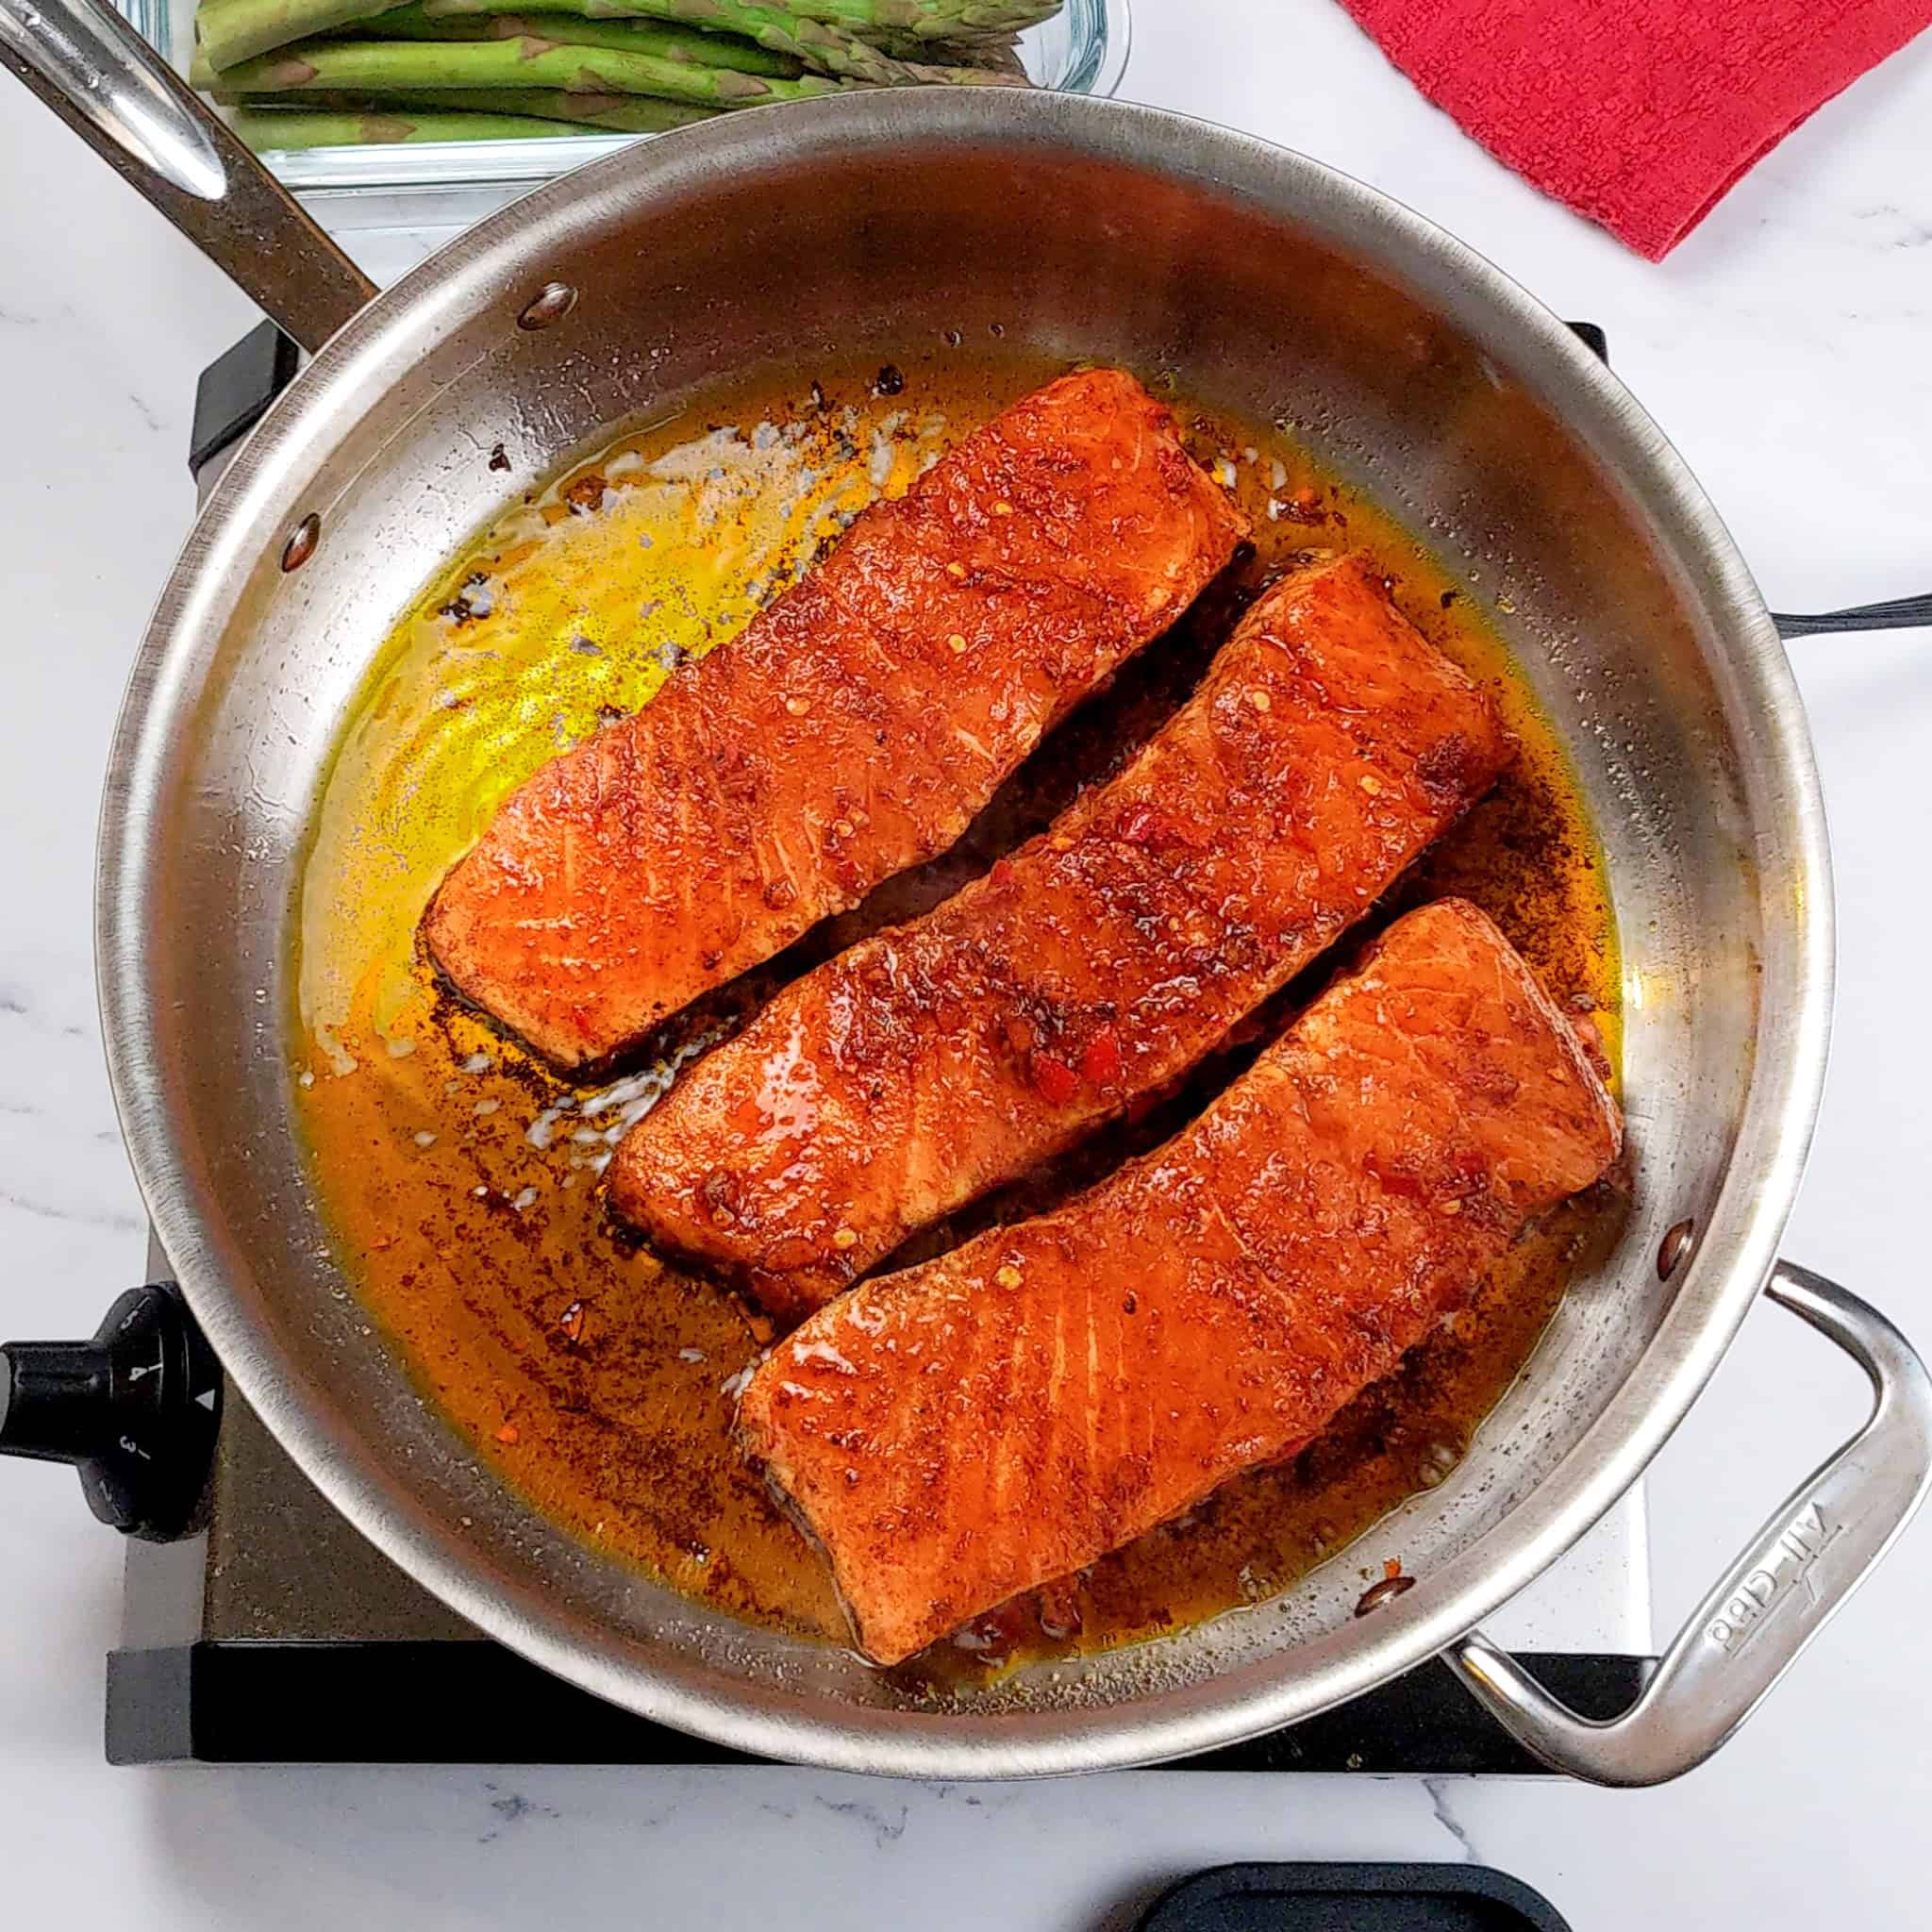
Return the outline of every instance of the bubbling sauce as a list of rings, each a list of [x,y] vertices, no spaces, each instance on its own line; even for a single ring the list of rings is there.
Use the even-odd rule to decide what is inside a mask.
[[[895,883],[668,1036],[655,1063],[592,1087],[570,1083],[443,993],[417,946],[416,924],[438,881],[508,793],[544,761],[650,699],[678,664],[726,641],[877,495],[900,493],[944,447],[1057,370],[1011,359],[979,364],[954,355],[750,384],[623,436],[516,506],[407,614],[380,652],[351,712],[323,791],[295,913],[298,970],[291,1049],[305,1148],[349,1278],[448,1424],[546,1515],[588,1541],[738,1617],[841,1642],[847,1633],[824,1564],[732,1450],[734,1397],[770,1332],[717,1289],[658,1263],[608,1222],[598,1180],[621,1134],[664,1091],[676,1063],[772,985],[866,930],[933,903],[1063,806],[1077,783],[1108,770],[1178,702],[1247,597],[1273,576],[1327,550],[1361,549],[1389,575],[1404,611],[1493,693],[1522,748],[1502,784],[1393,892],[1384,910],[1454,890],[1490,910],[1560,1001],[1591,1018],[1614,1064],[1618,965],[1614,921],[1598,849],[1564,750],[1472,597],[1422,545],[1276,429],[1219,419],[1174,401],[1194,452],[1255,519],[1256,545],[1172,638],[1153,646],[1007,787],[954,855]],[[1464,1313],[1293,1462],[1240,1478],[1197,1510],[908,1666],[908,1686],[1131,1642],[1279,1592],[1419,1489],[1440,1481],[1519,1369],[1578,1264],[1611,1234],[1618,1203],[1607,1186],[1566,1205],[1514,1248]],[[1183,1119],[1241,1063],[1237,1049],[1148,1122],[1102,1137],[1065,1166],[965,1215],[922,1250],[995,1214],[1035,1210]],[[1271,1028],[1318,986],[1326,967],[1270,1007]]]

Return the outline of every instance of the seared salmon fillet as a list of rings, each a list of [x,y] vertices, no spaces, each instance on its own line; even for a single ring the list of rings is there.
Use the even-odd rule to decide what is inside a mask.
[[[1043,834],[923,920],[864,941],[781,992],[744,1033],[701,1060],[622,1143],[610,1173],[611,1201],[660,1251],[697,1261],[791,1321],[820,1306],[922,1226],[1057,1154],[1198,1061],[1238,1021],[1332,942],[1496,777],[1509,746],[1486,696],[1405,620],[1367,565],[1349,558],[1280,583],[1252,608],[1193,696],[1117,777],[1082,796]]]
[[[902,1660],[976,1615],[1080,1567],[1193,1506],[1239,1471],[1291,1454],[1460,1304],[1528,1219],[1598,1178],[1620,1151],[1620,1114],[1569,1025],[1497,928],[1469,903],[1446,899],[1404,917],[1182,1135],[1051,1215],[988,1233],[932,1262],[860,1284],[782,1341],[751,1378],[740,1408],[741,1441],[827,1553],[862,1650],[881,1664]]]
[[[825,559],[758,616],[737,639],[676,675],[646,708],[543,767],[502,805],[477,845],[445,876],[423,920],[429,956],[461,993],[564,1070],[598,1061],[639,1041],[699,994],[774,955],[823,918],[854,906],[874,884],[950,846],[1000,783],[1061,716],[1181,613],[1246,536],[1246,520],[1183,451],[1173,417],[1128,375],[1105,368],[1066,376],[1024,398],[954,448],[902,498],[870,507]]]

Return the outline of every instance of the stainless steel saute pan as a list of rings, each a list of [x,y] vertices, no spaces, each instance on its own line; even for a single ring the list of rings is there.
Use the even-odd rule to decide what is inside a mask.
[[[488,1633],[605,1698],[757,1754],[863,1771],[992,1777],[1125,1766],[1221,1744],[1306,1717],[1441,1653],[1506,1725],[1555,1766],[1607,1782],[1653,1782],[1697,1763],[1735,1727],[1900,1531],[1932,1472],[1932,1384],[1897,1331],[1860,1300],[1776,1257],[1820,1097],[1832,988],[1832,913],[1824,826],[1802,712],[1772,621],[1721,523],[1655,425],[1556,318],[1451,237],[1366,188],[1253,139],[1152,111],[1016,91],[880,92],[748,113],[638,146],[540,191],[476,227],[379,296],[158,63],[81,0],[0,0],[0,54],[316,355],[232,463],[196,523],[142,644],[114,748],[100,845],[98,972],[115,1091],[142,1190],[191,1304],[236,1386],[326,1495],[395,1561]],[[1616,1253],[1572,1290],[1527,1370],[1449,1480],[1402,1511],[1398,1541],[1417,1586],[1364,1619],[1345,1561],[1314,1573],[1290,1599],[1141,1649],[1026,1674],[942,1714],[909,1707],[856,1657],[741,1626],[575,1544],[475,1462],[358,1319],[292,1137],[289,1057],[272,1016],[287,1010],[291,896],[320,774],[366,661],[435,567],[529,481],[619,421],[757,363],[923,344],[999,323],[1010,345],[1167,371],[1209,403],[1286,423],[1469,566],[1571,746],[1606,841],[1627,958],[1626,1080],[1637,1204]],[[1550,1564],[1635,1480],[1697,1394],[1762,1291],[1855,1357],[1874,1381],[1872,1421],[1758,1532],[1686,1628],[1638,1707],[1607,1726],[1569,1715],[1475,1632],[1481,1619]]]

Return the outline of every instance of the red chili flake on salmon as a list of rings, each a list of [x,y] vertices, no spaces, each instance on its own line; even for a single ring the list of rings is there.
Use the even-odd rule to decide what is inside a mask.
[[[1074,1098],[1078,1090],[1078,1081],[1073,1070],[1060,1061],[1048,1056],[1036,1053],[1030,1057],[1029,1071],[1033,1086],[1049,1104],[1056,1107],[1064,1106]]]
[[[1144,804],[1137,804],[1123,817],[1119,835],[1125,842],[1138,845],[1150,844],[1198,848],[1207,845],[1208,835],[1205,828],[1191,824],[1171,813],[1163,812]]]
[[[1082,1055],[1079,1069],[1081,1077],[1091,1086],[1104,1087],[1112,1084],[1120,1074],[1122,1058],[1118,1039],[1112,1029],[1103,1027],[1089,1042]]]

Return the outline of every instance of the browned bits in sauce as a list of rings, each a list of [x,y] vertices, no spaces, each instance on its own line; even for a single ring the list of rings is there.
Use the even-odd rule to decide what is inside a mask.
[[[727,639],[873,496],[875,464],[900,492],[930,456],[1059,368],[941,353],[703,398],[672,422],[619,440],[514,508],[425,594],[379,656],[338,748],[298,908],[299,991],[291,1022],[302,1127],[342,1255],[365,1304],[427,1395],[538,1507],[577,1534],[740,1617],[839,1641],[844,1629],[822,1563],[738,1459],[729,1438],[736,1385],[773,1332],[715,1289],[669,1270],[612,1230],[598,1196],[602,1162],[648,1091],[559,1081],[475,1016],[442,999],[415,950],[415,923],[437,879],[503,796],[548,757],[645,701],[678,663]],[[1232,494],[1256,521],[1256,547],[1175,630],[1072,720],[952,854],[776,961],[763,990],[875,925],[913,916],[1045,823],[1082,779],[1105,774],[1173,708],[1255,588],[1303,559],[1312,516],[1325,544],[1369,550],[1412,621],[1495,691],[1523,752],[1510,774],[1374,913],[1453,891],[1482,904],[1615,1062],[1619,1045],[1616,941],[1596,846],[1561,750],[1471,597],[1411,538],[1267,426],[1225,421],[1182,403],[1193,455],[1210,468],[1239,451]],[[1566,1206],[1508,1254],[1473,1307],[1291,1462],[1240,1479],[1186,1519],[979,1623],[899,1674],[906,1689],[979,1679],[1038,1657],[1106,1650],[1274,1596],[1418,1490],[1441,1480],[1527,1354],[1571,1274],[1613,1235],[1621,1202],[1603,1187]],[[1104,1086],[1121,1072],[1108,1031],[1066,1040],[1016,1011],[1007,1035],[1037,1081]],[[1038,1188],[1082,1186],[1124,1154],[1167,1138],[1204,1101],[1211,1079],[1152,1100]],[[1149,812],[1116,832],[1130,843],[1187,843],[1192,829]],[[1291,989],[1240,1050],[1251,1054],[1310,988]],[[1052,1197],[1022,1188],[985,1211],[1035,1212]],[[733,1024],[730,1000],[691,1024]],[[762,891],[774,909],[791,901],[777,875]]]
[[[608,487],[604,475],[592,471],[575,478],[561,492],[561,499],[571,513],[581,515],[591,515],[602,507]]]

